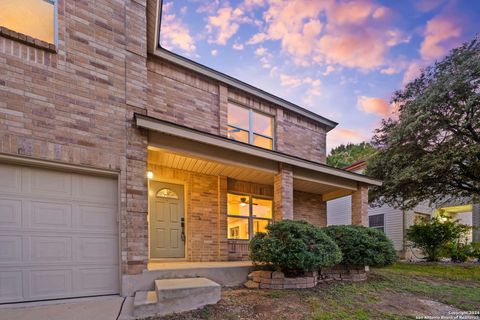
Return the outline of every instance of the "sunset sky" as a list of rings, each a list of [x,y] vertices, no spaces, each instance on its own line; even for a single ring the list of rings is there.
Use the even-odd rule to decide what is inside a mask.
[[[392,93],[417,75],[420,68],[440,59],[452,48],[474,37],[480,30],[480,0],[437,1],[431,0],[375,1],[296,0],[292,1],[270,0],[217,1],[192,0],[164,0],[161,39],[162,47],[222,72],[290,101],[339,123],[338,127],[328,134],[328,150],[341,143],[367,141],[371,138],[372,132],[392,110],[389,101]]]

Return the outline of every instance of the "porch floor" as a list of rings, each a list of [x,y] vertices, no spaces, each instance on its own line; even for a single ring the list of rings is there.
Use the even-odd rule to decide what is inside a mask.
[[[251,261],[232,261],[210,262],[198,262],[176,261],[167,261],[163,262],[149,262],[147,267],[148,271],[165,270],[170,270],[193,269],[227,268],[248,267],[252,267],[253,265]]]

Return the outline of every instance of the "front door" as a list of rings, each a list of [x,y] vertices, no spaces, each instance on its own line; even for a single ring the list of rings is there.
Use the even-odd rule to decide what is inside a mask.
[[[185,258],[185,232],[184,209],[184,193],[182,185],[173,184],[154,181],[150,181],[149,189],[150,239],[150,258],[154,259],[159,258]]]

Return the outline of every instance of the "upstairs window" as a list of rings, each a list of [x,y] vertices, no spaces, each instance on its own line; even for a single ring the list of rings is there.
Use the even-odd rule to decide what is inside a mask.
[[[376,214],[378,215],[373,215],[369,216],[369,227],[377,229],[383,231],[381,232],[385,232],[384,221],[384,214]]]
[[[242,107],[235,104],[229,103],[228,108],[228,138],[267,149],[273,149],[273,117],[268,116],[253,110]]]
[[[0,1],[0,26],[35,39],[37,39],[50,44],[55,44],[55,0],[20,0],[8,1]]]

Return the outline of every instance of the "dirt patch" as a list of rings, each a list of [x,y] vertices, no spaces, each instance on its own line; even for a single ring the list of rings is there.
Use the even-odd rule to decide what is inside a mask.
[[[414,317],[421,316],[432,316],[436,317],[447,316],[455,312],[459,312],[460,310],[451,306],[435,301],[426,299],[423,297],[408,293],[397,293],[385,291],[381,296],[381,300],[374,305],[374,307],[383,312],[394,314]]]

